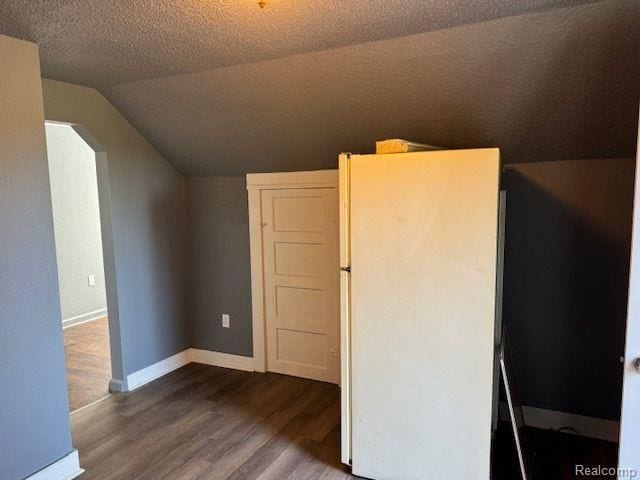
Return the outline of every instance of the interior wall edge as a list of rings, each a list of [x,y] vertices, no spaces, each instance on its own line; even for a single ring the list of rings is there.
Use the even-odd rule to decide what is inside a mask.
[[[108,173],[115,270],[115,284],[117,292],[117,312],[109,304],[110,314],[118,317],[122,350],[122,381],[126,383],[126,376],[190,347],[189,330],[187,322],[186,233],[185,193],[183,176],[95,89],[42,78],[42,87],[46,119],[80,126],[87,131],[100,147],[105,169]]]

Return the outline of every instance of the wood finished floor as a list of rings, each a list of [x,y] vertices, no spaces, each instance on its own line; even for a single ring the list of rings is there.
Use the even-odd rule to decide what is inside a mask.
[[[192,363],[130,393],[113,395],[71,415],[74,446],[79,450],[81,466],[87,471],[78,478],[85,480],[337,480],[355,478],[340,464],[339,411],[339,389],[335,385],[270,373],[264,374],[243,372]],[[574,478],[574,464],[614,466],[617,455],[616,444],[535,429],[526,429],[534,480],[560,480]],[[520,479],[510,424],[501,423],[493,453],[493,480],[509,480]]]
[[[131,393],[115,395],[71,415],[74,445],[79,450],[81,465],[86,471],[79,479],[86,480],[248,480],[252,479],[329,480],[355,478],[345,471],[339,460],[339,388],[334,385],[270,373],[264,374],[242,372],[192,363]]]
[[[63,330],[70,410],[73,411],[89,404],[103,397],[108,394],[108,386],[111,376],[108,322],[107,316],[96,320],[72,326]]]

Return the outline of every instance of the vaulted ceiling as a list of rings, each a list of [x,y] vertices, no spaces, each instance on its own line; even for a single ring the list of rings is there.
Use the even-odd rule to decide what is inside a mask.
[[[262,11],[254,0],[113,1],[91,0],[5,0],[0,3],[0,32],[39,43],[44,77],[97,87],[183,174],[202,175],[335,167],[339,151],[370,151],[376,138],[401,137],[451,147],[500,146],[508,162],[631,155],[634,151],[640,82],[640,1],[630,0],[587,2],[559,0],[348,0],[269,0]]]

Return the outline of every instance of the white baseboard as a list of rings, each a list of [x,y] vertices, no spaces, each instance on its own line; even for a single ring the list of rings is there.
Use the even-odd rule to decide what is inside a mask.
[[[80,466],[79,462],[78,451],[74,449],[72,452],[45,468],[26,478],[25,480],[71,480],[81,475],[84,471]]]
[[[192,362],[240,370],[252,372],[254,371],[254,364],[253,357],[248,357],[225,353],[193,348],[190,351],[190,357]]]
[[[189,354],[189,349],[188,349],[133,373],[127,376],[127,390],[131,391],[144,385],[187,364],[191,361]]]
[[[94,311],[62,320],[63,328],[67,328],[76,325],[99,319],[107,316],[108,312],[106,308]]]
[[[619,436],[619,422],[611,420],[585,416],[540,408],[528,406],[522,407],[525,424],[532,427],[557,430],[564,427],[568,427],[576,431],[582,436],[613,442],[618,442]],[[501,420],[509,421],[507,406],[505,402],[500,403]],[[575,433],[570,430],[566,430],[565,433]]]
[[[112,379],[110,383],[110,390],[118,392],[132,391],[150,382],[187,364],[192,362],[227,368],[253,372],[254,368],[253,357],[247,357],[225,353],[206,350],[189,348],[168,358],[133,373],[127,376],[127,385],[125,386],[120,382]]]

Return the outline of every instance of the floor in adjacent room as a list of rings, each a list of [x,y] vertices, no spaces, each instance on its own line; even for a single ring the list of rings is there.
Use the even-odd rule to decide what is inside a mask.
[[[110,354],[108,320],[106,316],[98,319],[68,327],[63,330],[67,376],[70,410],[74,411],[100,399],[109,394],[108,387],[111,376]]]
[[[340,462],[339,389],[335,385],[270,373],[250,373],[192,363],[130,393],[113,395],[72,415],[73,444],[79,450],[81,465],[86,471],[79,479],[140,480],[330,480],[354,478]],[[578,459],[605,464],[615,458],[615,445],[563,434],[554,434],[532,429],[528,434],[535,479],[551,480],[569,478],[570,466]],[[494,480],[519,479],[509,424],[503,424],[499,432],[494,455]]]

